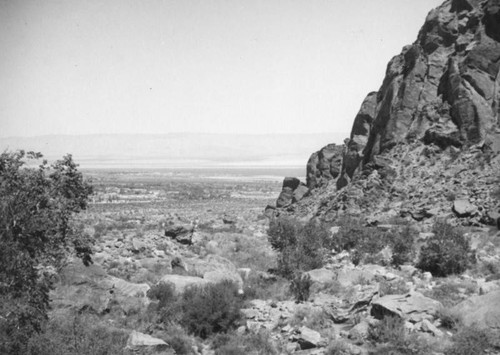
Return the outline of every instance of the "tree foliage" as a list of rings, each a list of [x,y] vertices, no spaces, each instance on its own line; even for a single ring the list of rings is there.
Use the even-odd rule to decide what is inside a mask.
[[[74,252],[87,266],[91,261],[90,238],[82,234],[72,222],[72,216],[86,208],[89,196],[92,192],[92,187],[83,178],[70,154],[50,165],[44,160],[40,163],[41,153],[19,151],[17,152],[5,152],[0,155],[0,353],[24,353],[23,348],[32,334],[40,330],[49,306],[49,292],[51,284],[47,270],[57,270],[69,252]]]

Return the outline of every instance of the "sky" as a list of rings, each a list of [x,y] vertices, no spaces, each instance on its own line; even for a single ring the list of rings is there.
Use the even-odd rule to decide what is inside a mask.
[[[99,0],[0,0],[0,137],[63,134],[175,133],[180,132],[272,134],[284,133],[348,132],[364,97],[381,86],[387,62],[406,45],[414,42],[428,12],[440,4],[439,0]]]

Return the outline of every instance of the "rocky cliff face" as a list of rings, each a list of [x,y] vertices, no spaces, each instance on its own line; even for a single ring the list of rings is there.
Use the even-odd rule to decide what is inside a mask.
[[[308,194],[317,201],[323,199],[314,212],[345,209],[347,204],[352,203],[363,210],[359,203],[351,202],[367,196],[367,185],[375,185],[386,192],[374,194],[373,199],[380,202],[382,195],[394,200],[401,191],[407,197],[408,184],[422,182],[426,174],[431,173],[433,181],[453,190],[446,180],[438,180],[442,171],[460,164],[469,172],[478,172],[480,177],[491,176],[494,181],[500,148],[500,0],[448,0],[429,13],[415,43],[406,47],[389,62],[384,80],[378,92],[368,94],[355,118],[350,137],[343,148],[330,145],[313,154],[307,165],[307,187],[312,191]],[[465,196],[468,192],[465,187],[454,192]],[[479,183],[481,179],[474,179],[471,174],[469,185]],[[491,209],[495,202],[489,201],[487,208]],[[315,204],[303,201],[302,206]],[[341,191],[349,185],[348,191]]]
[[[414,44],[405,47],[401,53],[393,58],[388,65],[385,79],[377,93],[370,93],[365,100],[355,120],[342,166],[342,175],[337,184],[339,188],[346,185],[359,164],[367,164],[376,156],[398,144],[418,140],[441,147],[470,145],[487,142],[493,132],[498,133],[499,121],[500,75],[500,0],[481,1],[475,0],[449,0],[430,12]]]

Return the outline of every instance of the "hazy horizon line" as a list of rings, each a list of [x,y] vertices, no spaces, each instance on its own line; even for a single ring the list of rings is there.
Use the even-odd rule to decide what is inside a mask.
[[[180,135],[192,135],[221,136],[303,136],[326,135],[334,134],[336,135],[345,134],[347,139],[351,132],[336,131],[324,132],[290,133],[291,132],[282,133],[227,133],[199,132],[192,132],[182,131],[180,132],[156,133],[93,133],[71,134],[47,134],[19,136],[2,136],[0,133],[0,139],[25,138],[50,137],[78,137],[101,136],[157,136]]]

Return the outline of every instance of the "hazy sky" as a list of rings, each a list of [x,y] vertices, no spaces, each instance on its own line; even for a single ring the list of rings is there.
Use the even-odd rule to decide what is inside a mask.
[[[413,42],[428,12],[440,4],[440,0],[145,0],[0,0],[0,136],[25,136],[49,134],[130,133],[210,132],[227,133],[284,133],[349,131],[364,95],[380,87],[388,60],[405,45]]]

